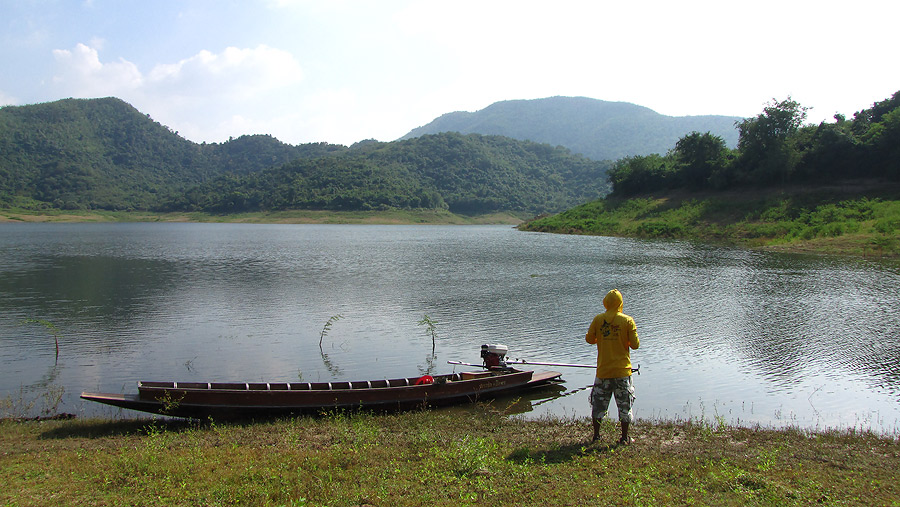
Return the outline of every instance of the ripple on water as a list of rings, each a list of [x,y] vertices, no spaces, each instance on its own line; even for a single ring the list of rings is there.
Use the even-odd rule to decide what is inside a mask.
[[[421,371],[453,371],[447,360],[476,361],[482,343],[506,343],[512,357],[535,361],[593,363],[596,351],[583,337],[607,290],[618,287],[625,295],[625,312],[635,317],[643,346],[631,356],[640,367],[638,404],[645,415],[696,413],[700,404],[744,421],[797,421],[809,426],[854,418],[889,425],[900,419],[900,343],[894,338],[900,326],[899,270],[873,262],[755,252],[675,241],[652,241],[524,233],[505,227],[382,226],[270,226],[199,224],[19,224],[0,235],[0,316],[0,396],[24,387],[62,381],[70,394],[86,389],[131,390],[137,378],[224,379],[324,379],[398,376]],[[19,325],[26,318],[47,319],[60,329],[61,354],[58,362],[45,328]],[[572,398],[540,404],[540,410],[587,414],[580,392]],[[564,370],[573,387],[592,381],[592,369]],[[428,331],[418,324],[426,314],[437,323],[434,356]],[[332,325],[319,348],[320,333],[330,316],[344,316]]]

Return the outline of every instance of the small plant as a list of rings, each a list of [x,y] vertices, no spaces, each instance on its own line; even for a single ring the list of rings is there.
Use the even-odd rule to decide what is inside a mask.
[[[437,322],[432,320],[426,313],[422,320],[418,322],[418,325],[422,326],[422,325],[426,326],[426,332],[431,335],[433,348],[432,349],[432,353],[434,353],[436,346],[436,330]]]
[[[20,387],[18,396],[8,395],[4,398],[0,399],[0,419],[25,419],[33,416],[40,400],[40,413],[39,417],[55,416],[66,389],[62,386],[52,384],[46,387],[46,390],[34,397],[28,396],[24,387]]]
[[[17,398],[11,394],[0,400],[0,419],[7,419],[5,418],[16,419],[23,418],[30,413],[36,403],[36,399],[26,399],[25,391],[24,387],[21,387]]]
[[[44,416],[52,416],[56,414],[59,406],[62,402],[62,399],[66,389],[62,386],[56,385],[50,385],[41,395],[43,402],[43,407],[41,413]]]
[[[56,357],[58,360],[59,352],[59,330],[55,325],[48,321],[39,319],[34,319],[30,318],[24,320],[22,324],[38,324],[44,327],[53,335],[55,340],[55,345]]]
[[[489,465],[497,446],[489,440],[485,438],[474,438],[467,435],[461,441],[456,443],[452,449],[455,451],[453,458],[456,474],[460,477],[470,477],[486,470],[491,469]]]
[[[322,345],[323,340],[330,330],[334,322],[342,319],[344,317],[340,314],[337,314],[330,317],[325,324],[320,334],[319,348],[322,359],[326,367],[332,374],[337,375],[341,373],[339,368],[332,363],[327,355],[324,351]]]
[[[164,395],[157,399],[162,405],[162,409],[160,412],[165,415],[173,415],[177,410],[180,404],[184,397],[184,395],[180,398],[176,399],[172,396],[170,392],[166,391]]]
[[[340,314],[337,314],[330,317],[325,324],[320,334],[320,339],[319,344],[321,350],[322,347],[322,342],[324,338],[330,330],[334,322],[342,319],[344,317]]]

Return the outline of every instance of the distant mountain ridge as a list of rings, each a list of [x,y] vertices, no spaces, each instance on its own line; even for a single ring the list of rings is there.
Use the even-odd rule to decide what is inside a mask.
[[[392,209],[443,209],[466,214],[512,211],[534,214],[559,211],[609,192],[605,174],[609,164],[571,153],[568,149],[505,137],[444,133],[391,143],[361,142],[351,147],[318,143],[291,146],[268,135],[243,136],[223,143],[192,143],[118,98],[68,99],[48,103],[0,108],[0,206],[28,209],[83,209],[233,212],[293,209],[365,210]]]
[[[704,133],[709,132],[722,138],[730,148],[737,146],[738,132],[734,125],[742,117],[708,115],[675,117],[662,115],[646,107],[624,102],[613,102],[581,97],[567,97],[558,96],[542,99],[501,101],[475,112],[453,112],[442,115],[426,125],[413,129],[400,140],[444,132],[471,133],[506,136],[515,139],[562,146],[595,160],[615,160],[632,155],[665,154],[682,137],[694,131]]]

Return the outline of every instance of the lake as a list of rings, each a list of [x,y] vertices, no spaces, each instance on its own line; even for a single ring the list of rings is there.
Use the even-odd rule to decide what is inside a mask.
[[[33,412],[40,410],[44,394],[64,390],[58,410],[83,416],[143,416],[79,400],[81,391],[136,392],[136,380],[225,381],[300,381],[359,380],[465,370],[446,361],[478,362],[482,343],[507,344],[510,358],[549,362],[594,363],[597,350],[583,338],[608,289],[619,288],[625,296],[624,311],[636,320],[642,347],[631,355],[642,371],[636,378],[636,417],[815,428],[854,428],[896,433],[900,430],[900,272],[896,262],[762,252],[679,241],[657,241],[528,233],[502,226],[271,225],[158,223],[0,224],[0,396],[9,410],[37,399]],[[528,417],[588,417],[587,389],[594,375],[591,369],[563,368],[566,389],[521,399],[510,410]],[[436,323],[434,341],[422,321],[426,315]],[[59,338],[59,356],[55,353],[54,330]],[[494,403],[504,411],[509,400]]]

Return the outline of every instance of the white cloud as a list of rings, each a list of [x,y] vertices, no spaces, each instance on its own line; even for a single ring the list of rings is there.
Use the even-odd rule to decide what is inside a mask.
[[[303,73],[299,64],[290,53],[263,45],[253,49],[243,49],[229,47],[219,54],[204,50],[193,56],[173,64],[162,64],[155,66],[148,75],[148,86],[171,92],[177,89],[179,94],[199,98],[218,96],[244,98],[293,85],[303,80]]]
[[[0,107],[8,105],[15,105],[20,102],[14,97],[5,93],[0,89]]]
[[[875,16],[885,20],[900,12],[899,2],[886,6],[882,0],[859,0],[851,7],[828,0],[816,3],[767,0],[744,4],[707,0],[627,2],[564,0],[552,4],[534,0],[460,0],[450,3],[393,0],[376,3],[358,0],[264,0],[252,4],[238,2],[223,10],[192,2],[167,4],[153,9],[159,29],[141,30],[132,8],[114,9],[99,1],[92,9],[71,9],[73,16],[91,10],[84,23],[33,25],[28,32],[41,31],[51,38],[18,59],[16,78],[0,75],[6,101],[41,101],[67,97],[117,96],[195,141],[218,141],[248,133],[269,133],[288,143],[324,141],[348,144],[368,137],[388,141],[449,111],[475,111],[498,101],[566,95],[636,103],[669,115],[709,114],[756,115],[769,99],[790,96],[826,119],[838,111],[848,114],[891,95],[900,80],[900,66],[885,65],[893,39],[890,30],[871,30],[863,37],[840,36],[842,28],[865,26]],[[53,51],[54,61],[48,61],[49,50],[74,39],[84,41],[73,48]]]
[[[240,135],[257,125],[258,131],[249,133],[270,133],[265,127],[268,115],[278,116],[286,106],[277,99],[303,80],[303,72],[299,63],[289,52],[263,45],[248,49],[229,47],[218,53],[205,50],[175,63],[155,65],[146,75],[134,64],[124,59],[114,62],[103,62],[96,48],[79,43],[73,50],[53,50],[58,68],[52,82],[62,95],[88,98],[107,96],[117,96],[195,141],[220,141],[232,135]]]
[[[80,97],[101,97],[111,95],[119,95],[130,92],[139,88],[143,81],[141,74],[136,65],[123,59],[117,62],[102,64],[96,49],[80,43],[72,50],[54,50],[53,54],[58,66],[58,71],[53,80],[54,84],[68,91],[71,96]]]
[[[178,91],[178,95],[198,100],[207,99],[211,96],[232,96],[243,97],[295,84],[302,80],[303,74],[299,64],[290,53],[262,45],[254,49],[242,49],[230,47],[218,54],[204,50],[191,57],[172,64],[158,64],[145,76],[136,65],[124,59],[110,63],[102,63],[97,48],[80,43],[72,50],[53,50],[58,67],[54,83],[81,96],[100,96],[108,94],[130,94],[133,90],[148,95]]]
[[[784,99],[789,94],[827,119],[837,110],[853,112],[869,99],[880,100],[890,89],[872,89],[849,65],[879,74],[877,83],[891,82],[887,75],[900,75],[900,67],[885,64],[880,53],[871,48],[892,46],[888,30],[872,30],[864,37],[843,37],[839,26],[865,26],[876,12],[883,18],[899,6],[862,0],[853,8],[832,2],[809,3],[763,0],[753,3],[734,4],[713,0],[622,2],[535,2],[528,0],[459,0],[452,3],[412,2],[394,15],[395,24],[410,38],[440,47],[454,69],[442,95],[480,107],[498,100],[537,98],[555,95],[581,95],[601,99],[633,102],[670,115],[708,114],[751,115],[759,113],[765,102],[773,98]]]

